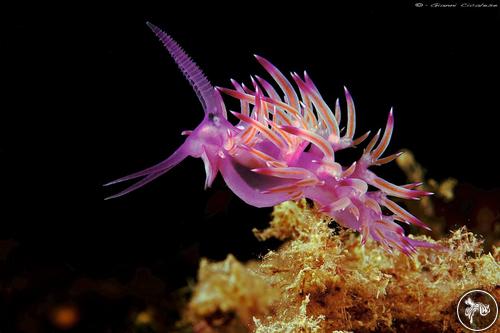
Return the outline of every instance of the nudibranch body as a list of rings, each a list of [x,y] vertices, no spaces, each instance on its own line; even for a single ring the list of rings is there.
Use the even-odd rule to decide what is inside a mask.
[[[347,116],[345,132],[339,126],[342,116],[338,98],[332,111],[306,72],[302,77],[292,72],[291,77],[298,89],[294,88],[288,79],[266,59],[256,56],[257,61],[262,65],[279,87],[280,93],[266,80],[258,76],[252,77],[252,88],[231,80],[234,89],[213,87],[201,70],[171,37],[154,25],[147,23],[164,45],[194,89],[205,111],[203,120],[194,130],[182,132],[188,138],[169,158],[154,166],[106,184],[110,185],[142,177],[140,181],[110,198],[121,196],[134,190],[157,178],[189,156],[203,159],[206,173],[205,188],[211,185],[219,171],[230,189],[245,202],[256,207],[269,207],[288,200],[308,198],[314,201],[320,210],[342,225],[360,232],[364,243],[369,237],[379,242],[387,250],[397,249],[406,254],[415,253],[417,247],[435,247],[434,244],[406,237],[403,229],[395,220],[429,229],[425,224],[387,197],[418,199],[431,193],[414,189],[420,184],[395,185],[377,176],[368,168],[387,163],[395,159],[399,154],[382,157],[390,141],[394,123],[393,113],[391,109],[384,132],[378,131],[365,148],[360,159],[349,166],[341,166],[335,159],[336,152],[346,148],[355,147],[368,138],[370,131],[355,139],[356,116],[354,103],[349,92],[345,89]],[[238,120],[235,126],[230,121],[220,92],[240,100],[241,112],[229,112]],[[368,191],[368,185],[375,187],[375,191]]]

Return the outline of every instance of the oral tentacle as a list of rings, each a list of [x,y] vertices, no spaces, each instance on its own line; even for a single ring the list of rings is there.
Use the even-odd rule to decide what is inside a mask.
[[[168,171],[178,164],[188,156],[187,150],[184,144],[169,157],[163,161],[153,166],[137,172],[118,179],[114,180],[103,185],[104,186],[108,186],[116,184],[130,180],[158,173],[164,173]]]
[[[162,175],[168,171],[169,170],[165,170],[159,172],[148,174],[141,180],[129,187],[116,194],[106,197],[105,200],[108,200],[118,198],[138,189],[151,182]]]

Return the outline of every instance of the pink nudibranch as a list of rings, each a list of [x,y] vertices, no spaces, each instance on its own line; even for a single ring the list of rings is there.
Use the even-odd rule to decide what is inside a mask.
[[[373,238],[389,251],[397,249],[406,254],[414,253],[417,247],[438,247],[437,245],[405,236],[403,228],[395,220],[429,229],[424,223],[388,198],[389,196],[407,199],[418,199],[433,193],[414,189],[414,185],[397,186],[375,175],[368,167],[387,163],[396,158],[399,154],[381,158],[389,143],[395,122],[391,108],[385,129],[380,139],[380,131],[371,139],[359,160],[346,168],[335,161],[336,151],[357,146],[369,136],[369,132],[355,139],[356,117],[354,102],[348,90],[344,88],[347,107],[347,121],[343,137],[339,125],[341,118],[340,104],[338,98],[333,113],[306,72],[302,78],[295,72],[291,76],[298,89],[269,61],[256,55],[257,60],[276,82],[281,94],[266,80],[258,76],[252,77],[252,89],[231,79],[233,89],[213,87],[201,70],[169,35],[148,22],[147,24],[164,45],[196,93],[205,112],[203,120],[194,130],[182,132],[187,136],[185,141],[170,157],[156,165],[106,184],[110,185],[138,178],[143,179],[107,199],[116,198],[139,188],[164,174],[188,156],[203,158],[206,174],[205,188],[210,187],[219,171],[230,189],[245,202],[255,207],[269,207],[285,201],[306,198],[313,200],[320,209],[341,225],[360,232],[364,240]],[[228,115],[221,93],[240,100],[241,112],[231,112],[238,121],[234,126],[228,119]],[[368,185],[375,187],[376,191],[368,191]],[[382,207],[392,214],[383,214]]]

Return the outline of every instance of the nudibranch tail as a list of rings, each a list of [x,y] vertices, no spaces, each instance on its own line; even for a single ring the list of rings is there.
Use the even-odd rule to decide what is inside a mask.
[[[370,131],[356,138],[356,109],[350,92],[344,87],[346,114],[345,128],[341,127],[342,112],[340,100],[336,99],[334,110],[329,107],[309,75],[305,71],[302,77],[295,72],[291,73],[292,82],[273,64],[261,56],[255,56],[274,81],[277,87],[259,76],[251,76],[251,86],[231,80],[234,89],[218,87],[214,89],[200,69],[173,39],[154,25],[147,23],[163,43],[194,89],[204,108],[205,115],[201,123],[194,130],[182,132],[188,135],[183,145],[166,160],[154,166],[106,184],[110,185],[142,177],[140,181],[110,198],[114,198],[130,192],[157,178],[189,156],[203,159],[206,175],[205,188],[210,186],[220,170],[225,182],[232,191],[245,202],[256,207],[267,207],[289,200],[308,198],[314,201],[321,212],[328,215],[341,225],[359,231],[364,243],[368,237],[380,243],[388,251],[397,250],[408,255],[415,253],[417,247],[439,248],[436,244],[415,240],[405,236],[403,228],[396,221],[428,229],[424,223],[388,197],[418,200],[433,193],[417,189],[422,184],[395,185],[376,175],[370,168],[387,163],[398,157],[401,152],[383,157],[389,145],[394,127],[394,114],[391,108],[383,134],[380,129],[367,144],[358,160],[343,168],[335,159],[337,151],[358,146],[370,136]],[[236,126],[229,122],[221,93],[240,100],[240,111],[229,111],[236,121]]]

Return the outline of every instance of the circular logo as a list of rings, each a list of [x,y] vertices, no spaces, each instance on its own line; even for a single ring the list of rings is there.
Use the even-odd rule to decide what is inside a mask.
[[[477,289],[466,292],[460,299],[457,306],[457,316],[461,324],[467,329],[478,332],[487,330],[489,328],[495,323],[498,317],[498,305],[495,298],[489,293],[482,290]]]

